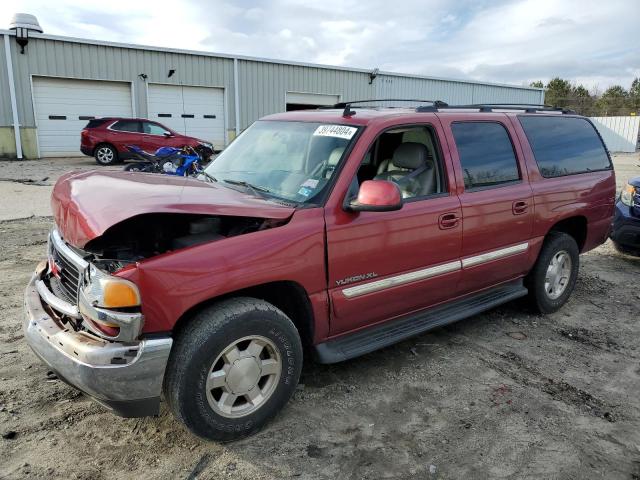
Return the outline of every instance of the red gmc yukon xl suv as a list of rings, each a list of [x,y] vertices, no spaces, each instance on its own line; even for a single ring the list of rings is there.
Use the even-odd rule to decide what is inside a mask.
[[[533,106],[448,106],[439,102],[416,108],[355,108],[355,102],[332,109],[275,114],[254,123],[209,165],[200,179],[127,172],[72,172],[59,179],[51,196],[55,222],[48,241],[48,259],[39,264],[25,294],[25,338],[34,351],[58,376],[124,417],[157,415],[162,394],[173,413],[195,434],[226,442],[253,433],[284,407],[297,386],[305,348],[324,364],[349,359],[527,295],[537,312],[554,312],[568,300],[578,276],[579,256],[607,240],[614,208],[615,180],[610,157],[590,120],[565,111]]]

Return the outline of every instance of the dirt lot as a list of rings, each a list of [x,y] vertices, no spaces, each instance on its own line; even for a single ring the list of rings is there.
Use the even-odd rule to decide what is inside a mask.
[[[120,419],[61,382],[47,378],[47,371],[24,343],[21,329],[23,289],[36,263],[44,256],[46,234],[50,226],[47,197],[53,179],[70,167],[92,168],[90,159],[52,162],[0,163],[0,182],[0,238],[2,242],[0,298],[0,469],[0,478],[236,478],[241,479],[318,478],[344,479],[361,478],[487,478],[640,479],[640,392],[639,291],[636,285],[640,260],[618,254],[609,243],[583,256],[577,289],[567,306],[550,316],[532,315],[518,302],[352,361],[330,366],[307,364],[293,401],[264,431],[250,439],[224,446],[199,440],[184,430],[164,408],[159,418]],[[614,159],[620,184],[632,175],[640,175],[639,155],[624,155]]]

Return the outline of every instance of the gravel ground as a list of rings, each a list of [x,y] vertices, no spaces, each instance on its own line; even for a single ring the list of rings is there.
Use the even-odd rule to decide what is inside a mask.
[[[583,256],[577,288],[568,304],[554,315],[531,315],[521,302],[511,303],[481,315],[348,362],[327,366],[307,363],[295,398],[265,430],[250,439],[225,445],[202,441],[187,433],[164,407],[159,418],[120,419],[63,383],[47,378],[47,371],[24,343],[21,329],[23,289],[36,263],[42,258],[50,224],[48,196],[53,180],[68,168],[94,168],[91,159],[62,161],[0,162],[0,180],[0,237],[2,241],[0,292],[0,412],[0,478],[203,478],[272,479],[485,478],[640,479],[640,344],[638,340],[639,296],[635,283],[640,269],[640,260],[617,253],[609,243]],[[638,154],[615,157],[619,184],[640,171]]]

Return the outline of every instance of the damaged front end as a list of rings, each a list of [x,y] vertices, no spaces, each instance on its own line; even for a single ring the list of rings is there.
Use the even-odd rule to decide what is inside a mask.
[[[139,339],[144,319],[139,306],[111,307],[114,301],[126,299],[131,285],[122,286],[118,282],[122,280],[102,273],[89,277],[92,267],[82,255],[65,243],[57,230],[52,230],[49,241],[49,259],[40,263],[26,289],[24,299],[25,315],[23,327],[26,340],[32,349],[61,379],[89,395],[121,416],[134,417],[158,414],[163,377],[173,340],[168,336],[149,339]],[[104,285],[105,278],[115,284]],[[139,303],[134,300],[128,304]]]
[[[47,260],[39,265],[25,293],[25,336],[32,349],[63,380],[91,396],[120,415],[128,417],[154,415],[158,413],[162,382],[172,343],[170,334],[147,337],[142,334],[145,321],[142,296],[137,285],[118,274],[136,267],[146,259],[182,250],[194,246],[282,225],[285,221],[262,218],[163,213],[142,215],[120,222],[79,248],[65,241],[58,229],[53,229],[49,235]]]
[[[148,259],[177,254],[192,247],[286,224],[295,208],[281,206],[232,190],[192,179],[147,175],[124,175],[120,172],[76,172],[65,175],[57,182],[52,195],[52,204],[56,225],[49,236],[47,260],[39,264],[25,292],[25,314],[23,326],[26,340],[35,353],[61,378],[123,416],[132,417],[158,414],[163,379],[172,344],[170,332],[152,327],[152,334],[146,333],[156,320],[151,304],[167,294],[164,281],[161,288],[147,291],[146,311],[143,287],[136,276]]]
[[[92,264],[109,273],[113,273],[127,266],[151,257],[201,244],[267,229],[284,224],[287,220],[237,216],[157,213],[140,215],[123,221],[109,228],[100,236],[88,242],[83,249],[86,254],[90,255]]]

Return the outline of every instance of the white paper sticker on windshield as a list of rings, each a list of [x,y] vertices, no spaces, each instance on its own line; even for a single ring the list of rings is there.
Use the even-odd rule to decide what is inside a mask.
[[[357,128],[348,126],[340,125],[322,125],[317,128],[313,134],[315,136],[324,136],[342,138],[348,140],[350,140],[356,132]]]

